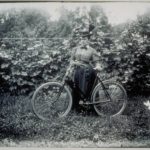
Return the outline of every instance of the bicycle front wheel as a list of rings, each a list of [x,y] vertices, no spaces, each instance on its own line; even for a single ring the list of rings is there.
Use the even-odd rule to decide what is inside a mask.
[[[53,119],[57,117],[63,117],[67,115],[70,111],[72,106],[72,98],[71,93],[68,88],[60,83],[56,82],[49,82],[42,85],[38,88],[36,90],[34,94],[33,93],[32,102],[31,100],[34,113],[38,116],[37,117],[39,118],[46,121]]]
[[[109,116],[114,117],[121,114],[124,110],[126,108],[127,102],[127,95],[126,91],[122,85],[118,83],[111,81],[105,81],[104,80],[103,85],[100,83],[96,86],[93,92],[92,98],[94,103],[98,103],[96,104],[94,104],[94,108],[98,115],[105,116]]]

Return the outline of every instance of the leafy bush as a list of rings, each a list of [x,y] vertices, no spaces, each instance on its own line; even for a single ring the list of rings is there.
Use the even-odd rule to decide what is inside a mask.
[[[61,10],[61,18],[57,21],[51,21],[46,13],[40,12],[36,10],[23,10],[17,11],[13,10],[0,13],[0,28],[1,32],[0,47],[0,76],[1,88],[4,92],[9,91],[12,93],[19,93],[17,92],[25,93],[34,90],[40,83],[55,79],[55,77],[61,78],[63,75],[69,62],[71,51],[75,46],[77,46],[81,39],[84,35],[88,37],[91,45],[97,52],[101,54],[101,59],[106,71],[100,72],[104,79],[114,76],[121,82],[124,84],[129,93],[136,94],[138,89],[140,94],[148,94],[150,89],[150,71],[149,67],[150,61],[149,45],[150,27],[150,23],[149,12],[143,16],[138,16],[136,21],[134,21],[113,27],[108,23],[107,17],[101,8],[97,6],[92,6],[90,11],[87,12],[80,9],[71,12],[63,8]]]
[[[65,39],[48,37],[48,35],[52,32],[50,28],[54,28],[53,26],[54,22],[50,23],[49,24],[47,16],[40,13],[36,11],[27,11],[23,10],[18,13],[14,11],[8,15],[7,20],[5,17],[5,13],[1,15],[2,20],[4,17],[4,21],[0,25],[4,27],[3,30],[3,34],[0,40],[0,74],[1,86],[4,92],[9,91],[12,93],[17,93],[19,92],[24,93],[28,92],[32,90],[42,82],[45,82],[54,79],[55,75],[63,76],[63,73],[59,74],[60,70],[62,73],[65,68],[66,70],[66,65],[68,58],[68,54],[65,48]],[[7,29],[7,28],[11,23],[11,28]],[[40,38],[45,35],[47,38]],[[19,36],[18,32],[20,33],[20,38]],[[15,22],[11,20],[16,20]],[[50,27],[47,29],[48,25]],[[7,23],[10,22],[10,24]]]
[[[119,79],[120,81],[125,84],[126,88],[130,94],[132,93],[133,95],[138,94],[149,94],[150,86],[149,81],[150,83],[150,68],[149,49],[150,51],[149,42],[149,34],[148,30],[149,30],[150,19],[148,14],[146,14],[142,16],[138,16],[136,21],[131,23],[127,25],[126,29],[124,29],[120,36],[118,40],[115,40],[116,48],[116,53],[115,53],[117,57],[114,59],[116,59],[115,66],[116,70],[118,70],[119,74],[118,73]]]
[[[83,32],[82,31],[86,29],[85,27],[87,19],[85,14],[79,15],[83,11],[78,9],[78,13],[68,11],[63,8],[59,10],[63,13],[61,17],[58,21],[53,22],[48,20],[47,15],[44,14],[35,10],[25,11],[27,10],[22,10],[18,12],[14,11],[11,13],[7,13],[7,20],[6,17],[6,13],[1,14],[1,18],[5,20],[1,24],[3,27],[3,37],[0,41],[1,63],[1,72],[0,76],[4,83],[2,86],[5,91],[9,91],[12,93],[24,93],[29,92],[39,85],[40,83],[49,81],[58,78],[62,77],[69,61],[71,51],[79,42]],[[90,40],[92,46],[99,52],[106,51],[107,47],[105,45],[110,45],[110,43],[106,44],[106,39],[102,38],[105,32],[110,33],[110,27],[107,18],[104,13],[100,14],[99,11],[103,12],[101,8],[93,7],[95,8],[91,8],[91,12],[89,14],[93,20],[91,21],[95,24],[99,24],[97,25],[101,28],[95,30],[92,35]],[[73,30],[73,35],[70,34]],[[95,13],[92,11],[95,10]],[[12,39],[9,38],[12,37]]]
[[[55,49],[57,50],[50,49],[45,45],[36,41],[32,43],[36,43],[32,47],[28,47],[29,45],[24,47],[20,50],[16,49],[11,49],[9,52],[8,49],[6,54],[6,49],[1,49],[1,53],[3,53],[1,56],[1,78],[5,81],[5,85],[7,82],[7,87],[5,90],[15,91],[18,92],[21,90],[21,92],[25,93],[41,83],[41,82],[45,82],[54,79],[62,69],[61,68],[65,69],[67,61],[68,55],[63,48],[63,47]],[[59,74],[59,78],[60,77],[64,74]],[[59,45],[63,42],[61,41],[60,40]],[[17,52],[17,50],[19,51],[21,52]],[[8,53],[10,52],[14,52],[12,53]]]

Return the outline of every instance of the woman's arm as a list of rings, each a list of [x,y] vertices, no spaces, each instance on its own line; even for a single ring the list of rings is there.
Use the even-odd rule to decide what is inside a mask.
[[[93,56],[92,60],[93,58],[92,62],[93,61],[95,65],[95,69],[94,67],[95,70],[99,70],[99,71],[103,69],[101,61],[103,60],[101,60],[101,56],[94,48],[93,50]]]
[[[70,62],[74,61],[75,59],[76,48],[73,48],[71,54]]]
[[[66,72],[66,76],[68,76],[70,73],[71,71],[72,73],[73,63],[75,60],[75,55],[76,49],[75,48],[73,49],[72,50],[70,53],[71,56],[69,60],[69,66]]]

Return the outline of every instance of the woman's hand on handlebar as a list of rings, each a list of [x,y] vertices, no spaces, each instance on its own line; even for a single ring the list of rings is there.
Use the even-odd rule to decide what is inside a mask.
[[[97,71],[98,71],[98,72],[103,70],[103,67],[99,64],[97,65],[96,66],[96,67],[92,68]]]

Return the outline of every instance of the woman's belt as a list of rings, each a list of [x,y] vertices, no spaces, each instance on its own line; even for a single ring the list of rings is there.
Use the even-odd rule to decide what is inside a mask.
[[[76,66],[79,67],[87,67],[91,66],[92,68],[92,66],[89,62],[81,60],[77,60],[77,63],[78,61],[81,65]]]

